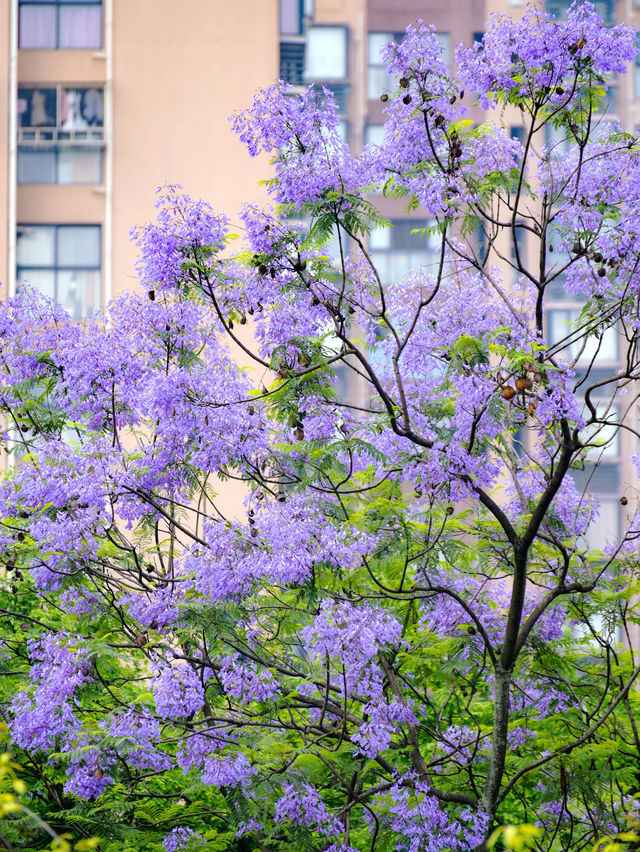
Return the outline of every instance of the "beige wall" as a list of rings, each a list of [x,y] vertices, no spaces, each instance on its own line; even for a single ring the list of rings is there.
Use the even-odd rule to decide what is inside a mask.
[[[114,0],[113,99],[114,116],[113,137],[113,294],[131,287],[135,251],[127,239],[131,227],[149,220],[154,214],[155,189],[166,182],[182,184],[187,193],[203,198],[237,222],[236,214],[242,203],[266,199],[264,191],[257,188],[257,182],[269,174],[266,159],[253,160],[230,130],[228,115],[249,105],[254,92],[278,76],[278,24],[276,0],[244,0],[231,3],[218,0]]]

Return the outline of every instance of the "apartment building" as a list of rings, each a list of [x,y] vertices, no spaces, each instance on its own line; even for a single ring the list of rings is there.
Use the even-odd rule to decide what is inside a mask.
[[[163,183],[175,183],[233,215],[245,201],[263,198],[257,182],[264,176],[266,161],[252,161],[229,128],[228,116],[249,102],[254,92],[278,75],[278,0],[237,0],[233,3],[187,0],[0,0],[0,221],[0,279],[10,293],[25,279],[56,298],[77,318],[91,313],[114,295],[133,286],[135,251],[128,237],[131,227],[154,217],[154,190]]]
[[[128,238],[130,228],[153,217],[154,190],[166,182],[177,183],[233,216],[243,202],[265,199],[258,183],[268,169],[266,159],[252,160],[228,128],[228,115],[249,103],[254,91],[279,76],[297,87],[319,82],[331,88],[341,111],[343,134],[354,149],[381,137],[383,117],[380,95],[394,87],[381,60],[380,49],[418,18],[434,25],[446,55],[451,59],[456,44],[480,39],[490,13],[522,14],[523,0],[238,0],[233,3],[207,0],[0,0],[0,140],[0,279],[10,293],[25,279],[59,300],[75,317],[87,315],[114,295],[133,286],[135,251]],[[409,267],[430,262],[430,242],[411,233],[417,223],[400,202],[384,198],[380,205],[395,227],[372,234],[370,248],[385,280],[397,279]],[[638,484],[627,461],[637,449],[632,433],[624,433],[606,449],[591,483],[604,504],[594,543],[602,544],[620,525],[620,494],[637,494]],[[640,62],[631,74],[611,82],[608,109],[630,128],[640,122]],[[561,334],[581,308],[557,283],[549,305],[549,334]],[[608,24],[623,20],[640,24],[640,0],[597,0],[596,7]],[[614,368],[621,354],[614,334],[604,342],[601,356]],[[540,0],[556,15],[565,15],[571,0]],[[515,136],[522,132],[520,115],[515,110],[505,116]]]

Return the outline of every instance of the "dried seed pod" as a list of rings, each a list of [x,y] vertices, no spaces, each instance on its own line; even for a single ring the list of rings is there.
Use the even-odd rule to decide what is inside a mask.
[[[556,90],[556,94],[560,95],[564,94],[564,88],[561,86],[557,86],[555,92]]]
[[[440,115],[437,115],[434,121],[435,126],[437,127],[441,127],[444,123],[445,120],[443,115],[438,114]]]
[[[517,391],[524,391],[527,387],[527,382],[528,380],[524,377],[518,377],[515,381],[515,386]]]
[[[403,88],[408,88],[409,86],[409,81],[406,77],[402,77],[399,81],[399,85]]]
[[[158,623],[156,619],[153,619],[149,625],[150,629],[155,630],[158,628]]]
[[[606,276],[607,272],[606,268],[603,266],[598,269],[598,276],[601,277],[601,278]]]
[[[450,97],[449,102],[451,105],[455,104],[455,103],[457,99],[455,94]]]
[[[259,533],[257,528],[254,526],[255,527],[251,527],[250,532],[251,537],[255,538],[258,537]]]
[[[622,506],[626,506],[628,503],[628,499],[627,497],[623,495],[620,499],[620,503]]]
[[[301,441],[304,440],[305,435],[303,427],[297,426],[294,432],[294,435],[297,441]]]
[[[469,626],[467,629],[467,633],[472,636],[476,634],[477,632],[476,628],[473,626]]]
[[[141,648],[147,644],[148,640],[148,636],[146,631],[139,634],[135,637],[134,641],[137,646]],[[160,585],[164,588],[164,583]]]
[[[389,97],[387,93],[383,93],[382,95],[381,93],[380,100],[381,102],[386,103],[389,99]]]
[[[528,412],[530,416],[533,416],[537,407],[537,402],[530,402],[528,406]]]
[[[402,99],[404,104],[407,105],[411,103],[412,99],[410,94],[406,94]]]
[[[154,301],[155,301],[155,291],[152,289],[148,291],[148,296],[149,300]]]
[[[516,390],[511,385],[507,385],[502,388],[502,397],[507,400],[511,400],[516,394]]]
[[[448,505],[445,510],[447,515],[450,516],[454,514],[454,507],[450,505]]]

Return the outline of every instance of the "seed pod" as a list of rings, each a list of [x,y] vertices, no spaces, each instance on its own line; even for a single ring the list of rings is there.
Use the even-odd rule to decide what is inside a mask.
[[[150,629],[155,630],[158,628],[158,623],[156,619],[153,619],[149,625]]]
[[[580,49],[586,45],[586,38],[582,37],[577,38],[576,47]]]
[[[452,95],[449,100],[449,102],[451,105],[455,104],[456,100],[457,100],[456,95]]]
[[[276,497],[277,501],[283,503],[286,501],[286,496],[284,492],[279,492]]]
[[[537,407],[537,403],[535,402],[530,402],[528,406],[528,412],[530,416],[533,416]]]
[[[524,377],[518,377],[515,381],[515,386],[517,391],[523,391],[526,389],[528,380]]]
[[[409,86],[409,81],[406,77],[402,77],[399,81],[399,85],[403,88],[408,88]]]
[[[575,55],[575,52],[576,54],[578,48],[576,44],[573,44],[569,45],[568,50],[571,55]]]
[[[476,634],[477,632],[476,628],[475,627],[470,625],[467,629],[467,633],[472,636]]]
[[[448,505],[445,510],[447,515],[450,516],[454,514],[454,507],[450,505]]]
[[[628,499],[627,497],[623,495],[620,499],[620,503],[622,506],[626,506],[628,503]]]
[[[268,271],[268,267],[264,264],[260,264],[258,268],[258,273],[262,276],[266,275]]]
[[[560,95],[564,94],[564,88],[561,86],[557,86],[555,92],[556,90],[556,94]]]
[[[403,103],[407,105],[411,103],[412,99],[410,94],[406,94],[403,98]]]
[[[384,103],[386,103],[389,99],[389,98],[388,94],[384,93],[380,96],[380,101]]]
[[[516,394],[516,390],[510,385],[506,385],[506,386],[502,388],[502,397],[507,400],[511,400]]]
[[[258,537],[259,533],[257,528],[255,527],[251,527],[250,532],[251,537],[255,538]]]
[[[247,409],[248,414],[252,417],[255,413],[255,408],[251,405],[249,405]]]
[[[301,441],[304,440],[305,435],[304,431],[302,427],[299,426],[295,428],[294,434],[297,441]]]
[[[463,99],[464,95],[464,90],[461,90],[459,96],[461,100]]]
[[[135,637],[134,641],[137,646],[141,648],[147,644],[148,640],[148,636],[146,631],[139,634]],[[163,589],[166,584],[160,584]]]
[[[599,252],[595,252],[593,255],[593,261],[597,263],[601,263],[603,259],[603,255]]]
[[[598,269],[598,276],[601,277],[601,278],[606,276],[607,272],[606,268],[603,266]]]
[[[151,301],[155,301],[155,291],[152,289],[148,291],[148,297]]]
[[[249,315],[253,315],[254,314],[254,310],[253,306],[249,306],[248,310],[247,308],[247,312]]]
[[[439,127],[443,125],[445,120],[443,115],[438,114],[440,115],[437,115],[434,122],[435,126]]]

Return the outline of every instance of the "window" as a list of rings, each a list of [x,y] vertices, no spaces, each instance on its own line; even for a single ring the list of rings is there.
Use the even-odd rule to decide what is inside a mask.
[[[302,86],[304,82],[305,48],[304,42],[285,42],[280,42],[280,54],[279,75],[282,80],[295,86]]]
[[[437,270],[440,256],[441,238],[439,234],[430,235],[411,232],[424,228],[426,223],[415,219],[408,220],[392,220],[392,227],[377,229],[371,232],[369,239],[369,249],[371,258],[379,273],[383,283],[388,284],[403,279],[410,270],[422,267],[434,274]]]
[[[368,36],[367,51],[368,60],[367,75],[367,89],[369,99],[378,99],[383,92],[394,91],[398,86],[398,77],[387,72],[386,64],[382,54],[385,47],[391,42],[400,42],[405,34],[401,32],[370,32]],[[439,32],[436,35],[442,52],[442,56],[446,66],[450,68],[451,48],[451,38],[449,33]]]
[[[385,124],[368,124],[365,128],[365,144],[373,144],[379,146],[383,144],[385,136]]]
[[[367,89],[369,99],[378,99],[383,92],[396,89],[398,85],[397,78],[388,73],[382,55],[383,50],[391,41],[401,41],[402,33],[382,32],[369,32],[368,37],[368,52]]]
[[[102,0],[19,0],[19,47],[30,49],[94,49],[102,47]]]
[[[606,26],[610,26],[615,23],[614,6],[616,0],[593,0],[593,5],[597,14],[601,17]],[[557,19],[566,20],[568,12],[573,0],[547,0],[545,5],[546,11],[554,15]]]
[[[99,225],[19,225],[17,237],[17,281],[30,284],[58,302],[74,319],[90,316],[100,305],[101,271],[101,230]]]
[[[563,341],[571,334],[570,340],[564,343],[559,351],[562,358],[573,362],[578,356],[584,342],[581,332],[572,333],[578,326],[580,307],[573,308],[555,308],[547,311],[547,338],[550,346]],[[597,335],[592,335],[588,338],[580,355],[578,363],[588,365],[598,350],[598,362],[616,361],[618,345],[616,328],[608,328]]]
[[[100,183],[102,179],[102,147],[104,143],[103,112],[103,91],[98,88],[70,88],[60,86],[56,87],[20,88],[18,94],[18,183]]]
[[[309,81],[316,80],[342,80],[347,78],[348,72],[347,52],[348,44],[348,32],[346,28],[341,26],[311,26],[307,32],[307,47],[305,61],[305,80]]]
[[[304,9],[302,0],[280,0],[280,33],[283,35],[301,35],[303,32],[303,19]]]

